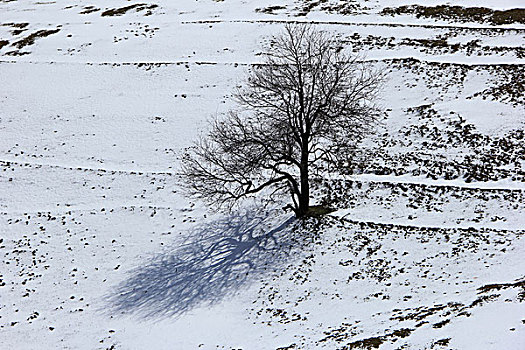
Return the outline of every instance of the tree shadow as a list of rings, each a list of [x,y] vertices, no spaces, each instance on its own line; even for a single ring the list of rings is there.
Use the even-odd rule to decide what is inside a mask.
[[[278,267],[288,256],[292,246],[291,229],[294,218],[289,216],[285,217],[268,216],[268,213],[251,211],[242,214],[238,213],[198,226],[190,232],[188,242],[174,248],[167,253],[157,255],[141,266],[130,272],[131,276],[117,287],[108,298],[110,312],[122,314],[135,314],[147,318],[158,318],[178,316],[195,307],[216,303],[228,295],[235,294],[241,287],[270,269]]]

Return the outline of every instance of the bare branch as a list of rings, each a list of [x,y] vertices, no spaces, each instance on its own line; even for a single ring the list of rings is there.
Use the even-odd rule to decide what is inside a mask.
[[[272,38],[271,45],[267,47],[264,64],[253,67],[242,87],[237,90],[235,96],[239,109],[213,121],[208,136],[197,141],[183,156],[183,172],[188,190],[213,202],[228,205],[240,199],[271,188],[271,196],[279,194],[291,196],[293,210],[300,217],[308,212],[310,193],[309,185],[310,175],[328,167],[337,171],[354,152],[358,144],[377,121],[379,110],[375,103],[376,94],[384,78],[384,73],[365,63],[360,63],[358,57],[346,54],[333,36],[306,24],[285,25],[284,32]]]

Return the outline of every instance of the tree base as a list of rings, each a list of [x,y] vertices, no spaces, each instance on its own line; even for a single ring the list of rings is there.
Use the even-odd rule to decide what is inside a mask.
[[[317,205],[313,206],[310,206],[307,211],[302,217],[320,217],[335,211],[336,209],[321,205]]]

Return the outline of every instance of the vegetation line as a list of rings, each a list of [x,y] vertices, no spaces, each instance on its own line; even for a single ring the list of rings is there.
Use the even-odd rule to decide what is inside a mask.
[[[21,166],[32,166],[58,168],[67,170],[88,171],[99,172],[113,174],[119,173],[133,175],[161,175],[174,176],[176,172],[168,170],[162,171],[128,170],[118,169],[100,168],[80,166],[72,166],[41,162],[34,162],[0,159],[0,166],[8,166],[11,164],[15,164]],[[350,177],[342,179],[345,180],[363,183],[383,183],[402,184],[428,186],[460,188],[483,190],[498,190],[525,191],[525,188],[517,187],[506,187],[502,186],[490,187],[479,187],[456,184],[433,183],[433,179],[428,182],[416,181],[406,181],[382,179],[363,179]]]
[[[69,214],[73,212],[102,212],[111,213],[117,210],[127,210],[134,211],[135,209],[144,210],[161,210],[184,211],[184,208],[164,205],[156,205],[151,203],[147,204],[133,203],[125,203],[114,205],[100,205],[96,207],[90,206],[72,205],[65,203],[58,207],[46,209],[33,209],[29,210],[19,209],[15,209],[12,211],[6,211],[0,210],[0,216],[6,216],[10,217],[28,215],[28,214],[35,215],[62,215]]]
[[[451,226],[422,225],[412,225],[394,222],[384,222],[373,220],[368,220],[350,219],[346,217],[352,213],[346,214],[343,216],[337,216],[337,211],[333,213],[328,215],[332,216],[340,220],[351,224],[373,226],[386,226],[411,230],[429,229],[432,230],[453,230],[474,232],[475,231],[488,231],[503,232],[514,231],[514,233],[521,234],[525,233],[525,230],[517,228],[504,228],[486,227],[474,225],[466,226],[455,225]]]
[[[157,61],[146,62],[142,61],[112,62],[98,62],[62,61],[37,61],[15,60],[0,60],[0,64],[16,64],[20,63],[33,64],[47,64],[51,65],[55,64],[62,65],[86,65],[109,66],[157,66],[180,65],[190,64],[199,65],[210,65],[214,66],[218,65],[225,66],[259,66],[264,64],[260,62],[223,62],[201,61]],[[428,60],[420,58],[410,57],[401,57],[397,58],[393,58],[371,59],[358,62],[399,62],[406,61],[433,64],[456,66],[483,67],[499,66],[510,67],[521,67],[525,64],[525,60],[523,63],[500,63],[496,62],[478,63],[456,62],[433,60]]]
[[[181,24],[209,24],[232,23],[261,23],[270,24],[274,23],[279,24],[293,23],[298,24],[302,23],[317,24],[352,26],[361,26],[404,27],[428,28],[433,29],[435,28],[440,29],[458,29],[481,30],[490,30],[513,31],[525,32],[525,28],[511,27],[481,26],[454,25],[438,24],[427,24],[405,23],[390,23],[386,22],[380,23],[356,22],[330,21],[311,20],[307,21],[280,19],[268,20],[262,19],[244,20],[240,19],[236,20],[220,20],[210,19],[208,20],[204,20],[182,21]]]
[[[68,170],[89,171],[99,172],[106,173],[114,174],[119,173],[123,173],[133,175],[166,175],[171,176],[176,174],[170,171],[146,171],[138,169],[136,170],[111,169],[105,168],[100,168],[80,166],[67,165],[63,165],[50,163],[41,162],[21,161],[8,160],[4,159],[0,159],[0,166],[10,166],[10,164],[14,164],[22,166],[31,166],[42,167],[59,168]]]
[[[467,189],[483,191],[525,191],[525,187],[515,187],[492,185],[487,185],[487,182],[476,184],[478,183],[467,183],[461,184],[452,179],[450,184],[441,182],[438,180],[425,179],[426,181],[419,180],[409,181],[411,180],[388,178],[382,179],[378,176],[373,174],[363,174],[358,176],[360,177],[350,176],[341,178],[341,180],[363,183],[381,183],[405,185],[417,185],[422,186],[461,189]],[[371,175],[378,178],[366,178],[367,175]],[[517,185],[522,183],[516,182]]]

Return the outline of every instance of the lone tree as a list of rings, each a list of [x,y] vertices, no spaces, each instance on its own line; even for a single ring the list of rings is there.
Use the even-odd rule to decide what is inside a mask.
[[[291,202],[287,207],[292,208],[298,218],[308,214],[310,206],[310,186],[313,175],[321,175],[340,170],[347,165],[356,145],[376,122],[379,112],[374,100],[383,77],[382,72],[344,52],[333,36],[305,24],[301,25],[287,25],[283,33],[273,38],[264,56],[264,63],[254,66],[244,85],[233,95],[240,108],[212,121],[208,135],[199,139],[194,146],[187,150],[182,159],[185,182],[190,191],[218,204],[229,204],[262,191],[272,197],[278,194],[291,196]]]

